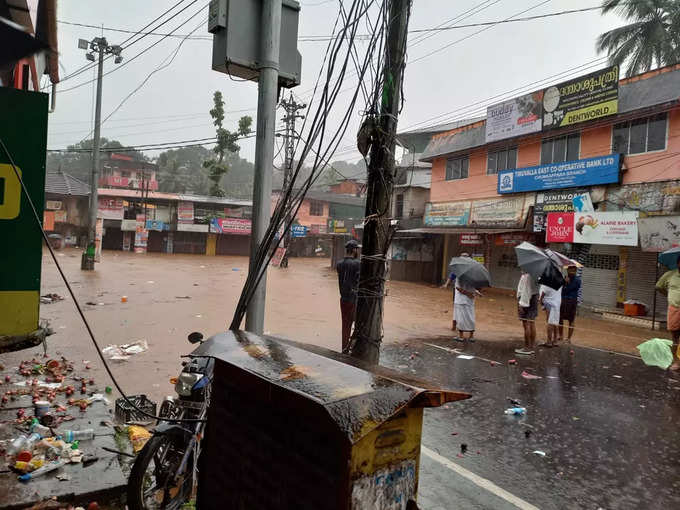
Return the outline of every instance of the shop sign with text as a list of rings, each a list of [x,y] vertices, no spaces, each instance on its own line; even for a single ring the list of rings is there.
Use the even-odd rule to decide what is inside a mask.
[[[178,204],[177,215],[178,223],[193,223],[194,219],[194,206],[193,202],[181,202],[181,200]]]
[[[105,219],[122,220],[124,216],[124,210],[123,199],[100,197],[98,199],[98,212],[97,217]]]
[[[307,227],[303,225],[292,225],[291,228],[291,233],[292,237],[297,238],[301,238],[306,237],[307,233]]]
[[[542,127],[542,110],[543,90],[528,94],[488,107],[486,119],[486,143],[541,131]]]
[[[525,199],[523,195],[515,197],[507,197],[492,199],[486,199],[476,200],[472,202],[470,218],[470,226],[479,227],[503,227],[518,228],[523,226],[525,217],[524,211]]]
[[[546,214],[558,212],[562,213],[574,211],[574,197],[587,192],[587,188],[579,188],[577,189],[537,192],[535,196],[533,230],[535,232],[541,232],[545,231]]]
[[[618,183],[620,178],[620,154],[612,154],[607,156],[602,156],[578,160],[503,171],[498,173],[498,194],[546,190],[584,186]]]
[[[638,213],[633,211],[625,212],[562,213],[551,213],[547,215],[546,242],[616,245],[625,246],[638,246]]]
[[[470,218],[471,201],[459,201],[457,202],[429,203],[426,206],[424,221],[425,226],[466,226]]]
[[[460,234],[460,245],[479,245],[483,244],[483,237],[479,234]]]
[[[227,218],[212,218],[210,225],[210,231],[215,233],[230,234],[249,235],[251,232],[251,220],[247,219]]]
[[[543,96],[543,130],[567,126],[616,114],[618,110],[618,90],[619,70],[618,66],[613,66],[579,77],[546,89]]]

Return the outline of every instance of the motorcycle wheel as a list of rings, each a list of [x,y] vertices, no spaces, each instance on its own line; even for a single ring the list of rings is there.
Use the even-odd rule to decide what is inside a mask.
[[[191,494],[192,485],[191,460],[187,464],[185,476],[181,476],[174,483],[172,479],[178,468],[184,453],[186,445],[179,437],[169,434],[159,434],[152,436],[138,455],[129,475],[127,495],[127,506],[129,510],[178,509],[188,500]]]

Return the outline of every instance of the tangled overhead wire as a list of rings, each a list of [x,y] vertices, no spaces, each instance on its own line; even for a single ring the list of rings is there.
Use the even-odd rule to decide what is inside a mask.
[[[351,120],[361,92],[365,103],[363,111],[370,111],[382,89],[381,77],[379,71],[385,50],[385,35],[388,21],[386,11],[390,1],[380,2],[373,0],[353,0],[349,2],[340,2],[339,10],[314,88],[312,98],[309,102],[299,138],[295,148],[297,162],[291,177],[277,202],[268,227],[255,255],[230,325],[230,329],[239,329],[248,305],[272,258],[281,240],[289,229],[308,191],[320,176],[340,144]],[[350,65],[355,65],[358,82],[349,101],[336,108],[336,104],[344,82],[349,75],[347,71]],[[370,40],[359,49],[355,44],[358,29],[363,20],[373,29]],[[304,179],[300,179],[301,170],[311,154],[311,171]],[[340,119],[334,127],[329,126],[330,116],[340,112]]]

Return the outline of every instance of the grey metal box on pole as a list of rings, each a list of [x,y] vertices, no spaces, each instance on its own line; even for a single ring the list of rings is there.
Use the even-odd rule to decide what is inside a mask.
[[[262,0],[211,0],[209,10],[208,31],[213,34],[213,54],[212,69],[244,80],[259,81],[259,70],[262,66],[261,57],[261,24]],[[298,23],[300,4],[293,0],[282,0],[279,61],[279,76],[278,83],[280,87],[290,88],[300,84],[301,74],[301,55],[297,49]]]

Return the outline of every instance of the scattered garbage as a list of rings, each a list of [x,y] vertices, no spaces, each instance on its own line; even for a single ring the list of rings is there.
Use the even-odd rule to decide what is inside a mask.
[[[612,377],[619,379],[621,379],[624,377],[620,375],[613,375]]]
[[[19,476],[18,479],[25,482],[37,477],[42,476],[61,467],[67,463],[65,459],[60,459],[49,463],[29,473],[24,474]]]
[[[546,454],[544,451],[538,450],[534,450],[532,453],[545,458]]]
[[[672,347],[673,343],[671,340],[663,338],[653,338],[642,343],[637,346],[639,352],[644,363],[649,366],[656,366],[665,370],[672,364],[673,358]]]
[[[516,365],[517,363],[516,359],[512,359],[508,360],[508,365]]]
[[[522,407],[522,404],[518,400],[508,397],[508,401],[510,402],[513,407]]]
[[[461,354],[457,356],[457,359],[469,360],[474,359],[475,356],[469,355],[468,355]]]
[[[128,436],[133,445],[133,449],[135,453],[139,452],[144,446],[148,440],[151,436],[151,432],[140,426],[132,425],[128,427]]]
[[[183,295],[185,296],[175,296],[176,299],[191,299],[191,296],[187,295]]]
[[[467,452],[468,446],[467,444],[463,443],[460,447],[462,455],[463,454],[465,454]]]
[[[55,293],[50,293],[40,296],[40,302],[44,304],[49,304],[55,302],[60,301],[64,299],[63,297]]]
[[[128,301],[128,297],[124,295],[122,296],[121,297],[121,303],[126,303]]]
[[[504,414],[509,415],[525,415],[526,413],[526,408],[522,407],[512,407],[514,408],[509,408],[505,410]]]
[[[532,374],[531,374],[525,371],[524,370],[521,374],[522,377],[529,380],[541,379],[543,377]]]
[[[131,355],[142,353],[148,350],[148,342],[143,339],[132,343],[117,345],[110,345],[102,349],[102,353],[110,359],[116,361],[127,361]]]

